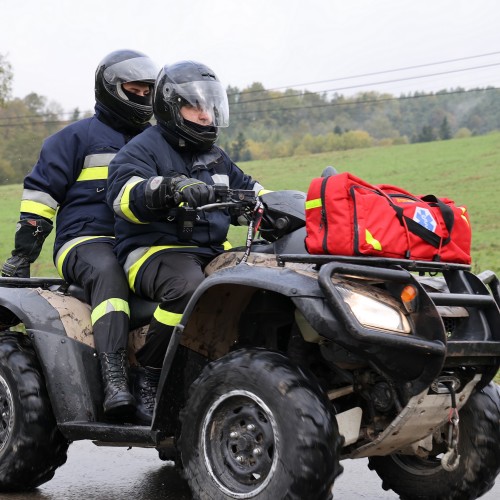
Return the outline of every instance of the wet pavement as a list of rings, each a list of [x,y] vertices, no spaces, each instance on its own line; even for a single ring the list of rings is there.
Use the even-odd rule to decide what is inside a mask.
[[[79,441],[70,445],[67,463],[57,470],[53,479],[33,492],[20,494],[0,494],[1,500],[152,500],[191,500],[188,486],[181,478],[173,466],[172,462],[161,462],[155,449],[98,447],[88,441]],[[381,482],[376,473],[367,468],[367,459],[343,460],[344,472],[336,481],[334,491],[336,500],[393,500],[399,498],[395,493],[383,491]],[[500,478],[494,488],[481,499],[486,500],[500,499]]]

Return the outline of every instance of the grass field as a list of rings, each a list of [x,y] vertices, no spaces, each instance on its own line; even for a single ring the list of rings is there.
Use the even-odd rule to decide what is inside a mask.
[[[488,268],[500,274],[500,225],[498,205],[500,181],[500,133],[493,133],[485,136],[427,143],[353,150],[298,157],[241,163],[241,167],[267,188],[272,190],[291,189],[306,191],[311,179],[320,175],[325,166],[331,165],[341,172],[348,171],[370,182],[377,183],[395,184],[415,193],[449,197],[468,207],[473,229],[473,242],[472,246],[473,270],[478,272]],[[2,261],[9,256],[13,245],[15,226],[19,213],[19,202],[22,189],[21,185],[0,186],[0,257]],[[40,259],[32,266],[32,276],[57,276],[52,261],[53,234],[46,243]],[[235,244],[242,244],[244,232],[242,228],[232,228],[229,239]]]

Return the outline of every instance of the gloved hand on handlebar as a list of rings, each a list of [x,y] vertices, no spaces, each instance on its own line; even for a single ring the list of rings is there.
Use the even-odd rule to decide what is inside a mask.
[[[161,176],[150,178],[147,182],[145,190],[146,204],[147,207],[154,210],[168,209],[178,205],[183,202],[194,208],[216,201],[213,187],[197,179],[185,177],[183,174],[175,177],[163,177]]]
[[[178,204],[183,201],[184,202],[191,207],[194,208],[211,203],[215,202],[215,193],[213,187],[197,179],[184,177],[183,179],[179,177],[173,179],[174,201]]]

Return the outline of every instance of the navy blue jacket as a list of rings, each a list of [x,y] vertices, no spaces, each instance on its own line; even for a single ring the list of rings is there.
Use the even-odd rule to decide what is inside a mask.
[[[43,217],[51,221],[57,212],[54,258],[63,245],[76,238],[100,236],[114,237],[114,215],[106,203],[107,176],[109,163],[122,146],[134,135],[141,131],[122,128],[123,124],[118,122],[97,104],[95,115],[69,125],[45,140],[38,160],[32,171],[24,178],[24,189],[21,204],[21,218]]]
[[[236,189],[253,189],[257,194],[263,187],[236,166],[223,150],[217,146],[205,153],[194,154],[174,149],[167,141],[158,125],[151,127],[133,139],[115,156],[109,167],[108,190],[107,198],[116,215],[116,250],[119,260],[126,270],[153,247],[157,250],[166,250],[172,246],[177,250],[184,250],[211,255],[215,255],[223,250],[231,220],[229,213],[221,210],[199,213],[189,240],[179,241],[176,218],[147,208],[144,193],[148,178],[159,176],[176,176],[180,174],[201,180],[208,184],[222,183]],[[135,254],[138,258],[130,260],[130,254]]]

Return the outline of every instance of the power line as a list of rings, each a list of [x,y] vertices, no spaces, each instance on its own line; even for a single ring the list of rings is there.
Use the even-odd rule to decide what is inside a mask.
[[[330,89],[311,92],[307,91],[307,95],[316,94],[320,94],[339,91],[386,84],[444,75],[448,74],[492,67],[500,65],[499,62],[490,64],[444,71],[440,72],[368,83],[352,85]],[[500,51],[488,53],[423,64],[375,72],[320,81],[294,85],[291,86],[299,86],[323,83],[364,77],[384,74],[401,71],[455,62],[500,54]],[[231,106],[261,102],[298,97],[303,93],[293,95],[283,95],[236,102],[231,104]],[[13,117],[0,117],[1,121],[16,119],[25,119],[49,117],[56,115],[62,116],[74,114],[74,111],[59,113],[48,113],[36,115],[25,115]],[[290,89],[290,86],[252,91],[248,91],[229,94],[227,96],[243,95],[267,92],[284,88]],[[53,124],[58,123],[70,123],[76,120],[36,122],[37,123]],[[79,116],[88,116],[89,111],[80,112]],[[0,127],[11,126],[2,124]],[[13,124],[17,126],[22,125]]]
[[[472,70],[481,69],[488,67],[499,66],[500,62],[486,65],[451,70],[440,72],[401,78],[353,85],[331,89],[323,90],[312,92],[307,92],[308,95],[315,94],[319,94],[331,92],[335,92],[345,90],[351,90],[356,88],[367,87],[385,84],[424,78],[444,75],[454,73]],[[234,106],[243,104],[293,98],[298,96],[296,95],[281,95],[277,96],[235,102],[230,105]]]
[[[249,114],[275,112],[292,111],[325,107],[353,106],[363,104],[383,103],[393,101],[407,100],[411,99],[422,98],[447,96],[449,95],[470,93],[475,92],[483,92],[495,90],[500,90],[500,88],[494,87],[490,87],[483,89],[475,89],[455,91],[448,91],[444,94],[437,94],[433,93],[427,94],[418,94],[406,96],[381,98],[379,99],[357,100],[338,102],[327,102],[320,104],[304,106],[296,106],[288,108],[270,109],[247,111],[238,111],[231,113],[231,116],[237,115],[236,116]]]
[[[431,66],[456,62],[490,56],[500,54],[500,51],[496,51],[488,53],[440,61],[392,69],[349,76],[339,77],[332,79],[290,85],[261,90],[245,91],[245,94],[257,93],[282,89],[289,89],[295,87],[301,87],[309,85],[314,85],[331,82],[338,81],[361,78],[369,76],[373,76],[390,73],[415,69]],[[228,94],[228,96],[238,95],[243,92],[235,92],[237,93]]]
[[[304,106],[297,106],[286,108],[252,110],[231,112],[231,116],[237,116],[250,114],[289,111],[294,111],[306,109],[311,109],[325,107],[330,107],[351,106],[363,104],[385,103],[386,102],[434,97],[438,97],[476,92],[485,92],[489,91],[500,90],[500,88],[494,87],[482,88],[475,89],[451,91],[446,91],[442,94],[430,93],[425,94],[423,93],[404,96],[362,100],[352,100],[340,102],[325,102],[320,104]],[[74,122],[69,120],[41,121],[29,123],[0,124],[0,128],[11,127],[18,127],[30,125],[40,125],[53,124],[66,125]]]

